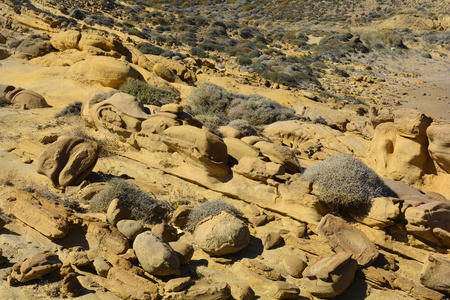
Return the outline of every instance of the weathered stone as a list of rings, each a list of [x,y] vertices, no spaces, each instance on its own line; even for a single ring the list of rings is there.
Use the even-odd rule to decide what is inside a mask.
[[[329,214],[323,217],[317,228],[317,231],[320,237],[324,239],[336,252],[351,252],[353,259],[357,260],[358,264],[365,266],[370,265],[378,256],[379,252],[365,234],[356,228],[350,225],[341,218]]]
[[[301,278],[302,277],[302,273],[307,266],[306,262],[302,259],[298,257],[294,256],[286,256],[283,260],[283,266],[287,273],[293,277],[297,278]]]
[[[264,249],[271,249],[275,247],[280,244],[283,240],[280,234],[276,232],[271,232],[269,233],[263,237],[262,241],[263,243]]]
[[[125,299],[130,299],[155,300],[159,298],[158,289],[157,285],[146,279],[129,271],[124,270],[119,268],[114,267],[109,270],[107,279],[105,282],[105,287],[110,291]]]
[[[164,130],[165,130],[170,127],[175,126],[180,126],[181,122],[169,116],[161,114],[162,113],[158,113],[153,115],[152,115],[146,120],[142,122],[142,132],[147,133],[152,133],[163,134]]]
[[[437,300],[446,299],[445,295],[442,294],[436,291],[423,286],[410,280],[403,278],[396,278],[392,283],[391,287],[402,290],[408,293],[412,297],[416,299],[424,299]]]
[[[234,297],[238,300],[249,300],[254,298],[255,297],[255,293],[251,287],[247,285],[246,285],[239,289],[239,290]]]
[[[176,126],[168,128],[164,132],[164,134],[175,139],[179,139],[189,143],[199,151],[203,155],[209,158],[213,161],[218,162],[227,163],[228,157],[227,148],[224,142],[219,138],[215,135],[205,130],[200,129],[192,126]]]
[[[426,131],[428,138],[429,142],[428,151],[430,155],[434,162],[446,173],[450,173],[450,121],[438,120],[433,121]]]
[[[254,272],[270,280],[276,281],[281,279],[281,275],[279,273],[269,266],[257,260],[253,259],[243,258],[240,262],[241,264],[249,269]]]
[[[35,229],[47,237],[52,238],[62,238],[69,232],[69,226],[67,220],[58,212],[48,207],[44,207],[32,201],[24,200],[28,197],[34,197],[29,193],[24,191],[12,198],[11,199],[11,213],[17,218],[29,226]]]
[[[192,245],[184,242],[176,241],[178,242],[171,242],[169,243],[172,248],[177,254],[179,256],[180,264],[181,265],[188,263],[191,259],[194,253],[194,249]]]
[[[117,223],[117,227],[120,232],[129,240],[134,240],[136,236],[142,232],[144,228],[141,222],[134,220],[121,220]]]
[[[72,137],[62,136],[55,142],[49,145],[40,155],[37,160],[37,165],[36,169],[38,173],[48,176],[55,187],[64,187],[70,185],[77,185],[83,181],[90,173],[94,167],[97,161],[99,148],[96,142],[76,137]]]
[[[152,228],[152,232],[153,232],[162,236],[169,242],[172,242],[177,240],[178,238],[178,236],[176,228],[175,228],[169,224],[165,223],[161,223],[156,225]]]
[[[352,253],[348,252],[340,252],[331,255],[319,258],[305,269],[303,273],[303,283],[308,291],[314,296],[326,298],[334,297],[342,293],[353,281],[358,264],[352,257]]]
[[[248,227],[239,219],[225,212],[222,212],[218,215],[206,218],[197,224],[194,233],[194,241],[202,250],[212,255],[224,255],[234,253],[246,247],[250,241],[250,233]]]
[[[106,278],[109,270],[110,270],[111,266],[105,258],[101,257],[96,257],[93,261],[93,265],[98,275]]]
[[[229,155],[234,159],[234,163],[236,163],[242,159],[244,157],[261,157],[262,156],[259,150],[256,148],[246,143],[239,139],[235,138],[224,138],[223,140],[227,147],[228,155]]]
[[[300,171],[300,166],[298,161],[295,155],[291,149],[287,147],[278,145],[271,143],[262,141],[252,145],[259,149],[263,154],[269,158],[272,162],[280,164],[284,167],[287,172],[292,173],[296,173]]]
[[[440,256],[435,254],[429,253],[424,263],[422,270],[420,274],[420,280],[423,285],[429,288],[448,294],[450,294],[450,260],[444,258]]]
[[[90,222],[87,228],[86,239],[89,244],[89,249],[95,249],[109,253],[114,254],[120,254],[125,252],[129,249],[129,244],[127,238],[114,227],[102,222]]]
[[[39,278],[56,270],[62,266],[61,262],[56,254],[48,253],[43,253],[41,252],[26,260],[20,263],[16,263],[13,267],[9,279],[10,284],[12,285],[17,282],[23,283]]]
[[[139,74],[128,62],[104,56],[93,56],[75,64],[70,67],[65,74],[65,77],[71,79],[92,84],[96,83],[106,87],[118,88],[129,78],[138,78]]]
[[[6,95],[10,98],[11,105],[17,107],[30,109],[37,108],[44,108],[49,106],[44,97],[41,95],[31,90],[24,89],[18,88]]]
[[[246,177],[252,179],[264,181],[275,176],[285,174],[285,170],[283,166],[277,163],[271,162],[267,162],[263,161],[259,158],[255,157],[245,156],[240,159],[239,163],[232,168],[233,171]]]
[[[123,45],[118,38],[111,35],[107,36],[98,34],[98,30],[96,33],[83,32],[81,37],[78,43],[78,48],[91,54],[96,55],[102,55],[111,56],[119,59],[121,55],[126,55],[128,51]]]
[[[276,281],[271,287],[268,292],[269,295],[277,299],[297,299],[300,293],[300,289],[295,285],[291,283],[280,281]]]
[[[127,207],[119,203],[120,199],[116,198],[111,201],[106,214],[109,224],[114,225],[114,226],[120,221],[124,219],[128,219],[131,217],[132,211]]]
[[[192,279],[189,277],[179,277],[181,278],[177,278],[169,280],[166,284],[164,288],[166,292],[177,292],[183,289],[187,286],[192,282]]]
[[[163,298],[163,300],[197,300],[223,300],[228,299],[231,295],[231,290],[228,284],[224,283],[198,283],[189,288],[188,290],[176,293],[166,293]]]
[[[53,36],[50,41],[51,45],[56,49],[60,51],[63,51],[69,49],[73,49],[78,48],[78,43],[81,38],[81,34],[79,31],[73,30],[69,30],[67,31],[58,33]]]
[[[393,225],[395,223],[395,219],[399,216],[400,212],[400,205],[402,201],[399,199],[387,197],[379,197],[372,199],[370,210],[367,215],[362,216],[352,214],[353,218],[362,223],[372,227],[381,229],[385,227]]]
[[[162,276],[173,275],[179,275],[180,273],[179,269],[180,261],[177,253],[173,250],[165,239],[160,235],[148,231],[142,233],[137,236],[133,244],[133,248],[140,263],[143,269],[153,275]]]
[[[63,279],[61,283],[61,288],[60,290],[62,295],[66,297],[74,297],[81,293],[81,292],[83,288],[79,281],[78,280],[76,275],[73,271],[72,273],[67,274]]]
[[[161,112],[167,112],[171,113],[178,114],[183,112],[183,106],[179,104],[175,103],[169,103],[171,104],[166,104],[162,106],[161,107]]]
[[[411,224],[422,225],[429,228],[434,228],[438,227],[450,232],[450,204],[445,202],[439,201],[435,201],[427,203],[414,207],[410,207],[406,209],[405,213],[405,217],[407,221]]]
[[[264,225],[267,221],[267,215],[260,215],[262,216],[258,216],[249,218],[249,222],[253,224],[255,226],[260,226]]]
[[[170,222],[176,226],[176,227],[181,228],[185,226],[188,220],[189,215],[192,210],[192,207],[187,205],[180,205],[175,211]]]
[[[85,250],[81,246],[77,246],[69,249],[68,256],[68,262],[72,265],[77,267],[84,266],[90,264],[90,260]]]

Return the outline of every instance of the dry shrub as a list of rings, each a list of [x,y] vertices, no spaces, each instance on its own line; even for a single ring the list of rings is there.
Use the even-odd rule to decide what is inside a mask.
[[[329,158],[306,169],[300,180],[313,182],[318,184],[320,193],[320,200],[325,203],[338,214],[344,214],[349,210],[354,211],[356,210],[363,214],[367,212],[371,205],[371,199],[384,196],[395,196],[395,194],[382,180],[376,173],[361,161],[349,155],[336,155]]]
[[[219,199],[220,200],[215,200],[202,203],[194,208],[189,215],[188,221],[184,228],[182,228],[190,232],[193,232],[198,223],[204,219],[210,216],[215,216],[219,214],[219,213],[223,211],[232,215],[237,216],[241,216],[241,212],[231,204]]]
[[[106,212],[112,200],[118,198],[120,204],[131,209],[133,217],[137,219],[149,224],[156,224],[165,220],[169,220],[173,211],[172,205],[167,201],[157,199],[145,192],[135,185],[122,179],[112,179],[107,187],[92,198],[90,205],[92,211],[97,212]]]

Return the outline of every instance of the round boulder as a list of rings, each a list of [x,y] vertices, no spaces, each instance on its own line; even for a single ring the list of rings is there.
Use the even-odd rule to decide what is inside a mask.
[[[134,241],[133,248],[140,263],[143,269],[153,275],[159,276],[176,275],[180,275],[180,271],[178,269],[180,266],[180,262],[178,254],[173,250],[169,244],[161,235],[148,231],[146,231],[138,235]]]
[[[250,241],[250,233],[248,227],[240,220],[234,216],[225,212],[221,212],[219,215],[207,217],[198,224],[194,232],[194,241],[202,250],[212,255],[219,256],[234,253],[246,247]]]

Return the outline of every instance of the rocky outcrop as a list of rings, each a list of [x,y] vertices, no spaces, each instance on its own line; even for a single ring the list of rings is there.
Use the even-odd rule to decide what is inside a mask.
[[[420,280],[423,285],[434,290],[439,291],[448,295],[450,294],[450,260],[444,258],[438,255],[429,253],[424,263],[422,270],[420,274]]]
[[[38,173],[47,176],[55,187],[66,187],[69,185],[77,185],[83,181],[90,173],[96,164],[99,150],[96,142],[77,137],[72,137],[62,136],[55,142],[49,145],[40,155],[37,160],[37,165],[36,169]]]
[[[58,269],[62,266],[62,262],[60,260],[57,255],[50,253],[39,253],[28,259],[20,263],[15,264],[12,268],[12,271],[8,278],[11,285],[17,283],[24,283],[41,277],[54,271]]]
[[[441,170],[446,173],[450,173],[450,122],[437,120],[432,123],[427,129],[426,132],[428,139],[429,144],[428,149],[429,154],[435,163],[438,170]]]

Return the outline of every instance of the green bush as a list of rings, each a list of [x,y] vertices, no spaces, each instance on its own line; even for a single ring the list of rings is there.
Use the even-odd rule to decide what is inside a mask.
[[[161,55],[164,51],[165,50],[161,48],[148,43],[139,43],[136,47],[137,50],[144,54]]]
[[[222,88],[216,85],[209,83],[201,83],[189,96],[189,103],[193,110],[194,114],[199,115],[209,115],[222,114],[226,113],[228,107],[231,102],[234,98],[234,93],[229,92]]]
[[[138,30],[139,29],[134,28],[130,28],[128,31],[129,34],[132,35],[142,38],[145,38],[145,34]]]
[[[273,123],[277,121],[281,121],[290,119],[294,117],[295,113],[294,109],[283,106],[277,102],[257,95],[251,95],[248,100],[236,99],[232,103],[227,116],[232,120],[241,119],[246,120],[250,125],[256,126]]]
[[[208,57],[208,53],[202,49],[198,47],[194,47],[190,49],[189,54],[195,56],[202,58],[204,58]]]
[[[236,59],[237,64],[242,65],[240,66],[245,66],[253,64],[252,63],[252,59],[250,57],[246,56],[241,56]]]
[[[107,187],[92,198],[90,205],[91,210],[95,212],[106,212],[112,200],[116,198],[119,199],[119,203],[124,206],[130,208],[132,212],[132,216],[137,219],[149,224],[157,224],[163,221],[169,220],[173,211],[172,205],[166,201],[156,199],[145,192],[135,185],[122,179],[112,179]]]
[[[188,221],[183,229],[188,231],[193,232],[198,223],[204,219],[210,216],[214,216],[218,215],[222,211],[226,212],[237,217],[241,216],[241,212],[237,209],[231,204],[226,202],[223,200],[214,200],[212,201],[205,202],[195,207],[191,212],[188,217]]]
[[[60,112],[56,113],[54,117],[57,118],[66,116],[80,116],[81,114],[81,110],[83,103],[79,101],[74,101],[76,102],[73,102],[68,105],[63,109]]]
[[[287,86],[295,87],[297,84],[296,80],[292,76],[287,73],[283,72],[278,72],[264,71],[261,76],[264,78],[269,80],[275,83],[281,84]]]
[[[345,214],[347,210],[358,211],[362,214],[370,209],[371,199],[383,196],[395,196],[395,194],[382,180],[375,172],[359,160],[349,155],[336,155],[329,158],[306,169],[300,180],[305,181],[310,181],[318,184],[320,193],[320,199],[336,212],[341,214]]]
[[[134,96],[140,100],[143,104],[147,104],[152,105],[161,106],[165,104],[174,102],[178,96],[174,92],[170,91],[150,85],[145,82],[138,80],[139,79],[128,78],[124,84],[120,86],[119,90],[123,92]]]

